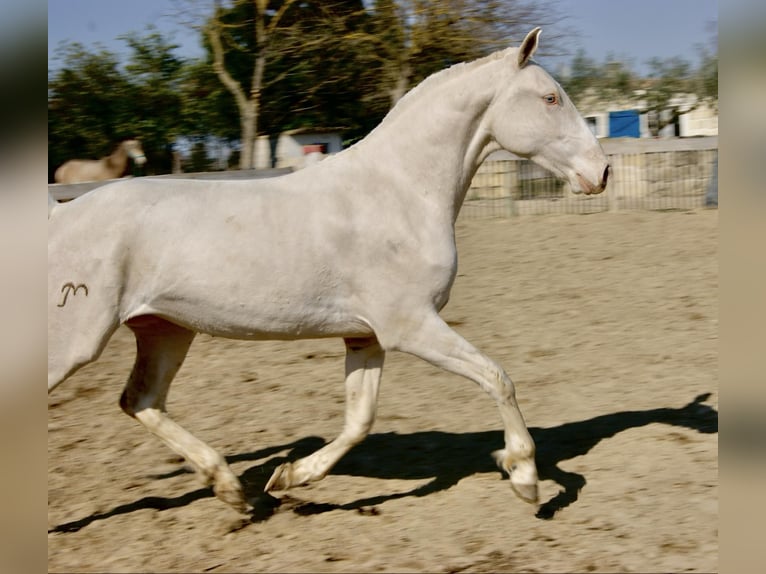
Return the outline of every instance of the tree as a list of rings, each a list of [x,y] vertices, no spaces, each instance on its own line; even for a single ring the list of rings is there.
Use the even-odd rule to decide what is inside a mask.
[[[206,23],[204,31],[211,53],[213,70],[234,99],[238,110],[241,136],[240,168],[249,168],[253,166],[255,140],[260,130],[266,92],[277,84],[304,78],[319,67],[307,65],[316,59],[309,56],[319,45],[329,50],[333,43],[333,32],[363,10],[362,0],[347,0],[343,2],[296,1],[236,0],[227,8],[218,0],[213,15]],[[311,84],[303,80],[301,87],[305,89],[293,93],[306,95],[316,92],[319,83],[315,82],[311,90],[306,90]],[[281,128],[285,121],[276,121],[276,115],[271,113],[270,128]],[[290,94],[290,90],[281,85],[281,95]],[[276,100],[271,98],[272,112]],[[333,77],[324,69],[327,78]]]
[[[223,139],[229,143],[239,140],[241,134],[239,126],[239,116],[236,106],[232,106],[231,95],[222,84],[208,62],[201,60],[188,62],[181,72],[180,93],[182,101],[181,116],[181,134],[194,141],[201,141],[210,136]]]
[[[559,81],[571,99],[578,105],[586,105],[594,100],[629,103],[636,100],[636,90],[639,86],[639,77],[628,65],[609,54],[603,63],[599,63],[586,55],[581,48],[575,55],[567,73],[560,76]]]
[[[62,48],[63,67],[54,73],[48,84],[49,182],[55,169],[65,161],[74,157],[95,158],[109,154],[117,141],[134,135],[127,130],[131,116],[130,87],[119,67],[119,61],[114,54],[103,49],[95,53],[89,53],[80,43],[69,43]]]
[[[69,158],[98,158],[110,154],[119,141],[134,137],[140,138],[147,156],[147,173],[168,173],[171,169],[171,146],[180,132],[181,99],[179,95],[179,80],[183,64],[173,53],[176,46],[166,41],[154,28],[150,28],[145,36],[132,35],[123,37],[132,51],[127,64],[123,67],[115,54],[103,49],[90,53],[79,43],[69,43],[61,49],[62,66],[50,75],[48,86],[49,181],[56,168]]]
[[[700,102],[699,98],[691,103],[685,96],[694,92],[694,88],[690,64],[679,56],[667,59],[653,58],[648,63],[650,69],[646,83],[646,87],[642,94],[642,100],[649,119],[648,126],[652,135],[656,137],[666,126],[677,123],[679,116],[696,108]]]
[[[718,104],[718,57],[717,52],[712,52],[701,46],[700,51],[700,65],[694,77],[694,87],[697,94],[705,102],[716,108]]]
[[[556,14],[551,1],[534,2],[525,0],[447,0],[436,2],[425,0],[377,0],[370,3],[371,20],[365,30],[352,32],[349,37],[360,44],[369,44],[367,50],[377,62],[379,76],[377,97],[387,97],[389,109],[414,85],[429,75],[452,64],[477,58],[498,49],[508,47],[513,38],[521,39],[535,25],[549,26],[555,21],[550,14]]]
[[[267,75],[269,79],[263,89],[261,132],[275,134],[288,129],[306,127],[342,127],[346,133],[357,133],[369,112],[360,102],[365,88],[362,78],[365,65],[358,52],[346,37],[349,32],[359,28],[367,18],[361,0],[347,0],[331,2],[309,2],[304,0],[290,9],[283,18],[283,24],[275,29],[272,39],[277,48],[271,58]]]
[[[265,24],[266,16],[267,0],[254,0],[253,5],[240,2],[226,14],[220,2],[216,2],[215,13],[208,23],[205,30],[213,56],[213,69],[222,83],[232,95],[238,108],[241,132],[241,145],[240,168],[247,169],[253,166],[254,150],[261,100],[261,92],[263,88],[263,76],[267,59],[266,48],[268,44],[266,30],[271,31],[272,27]],[[248,52],[254,51],[254,59],[250,84],[249,88],[236,80],[225,64],[225,52],[224,43],[226,38],[231,38],[230,43],[235,42],[231,33],[224,36],[225,28],[233,26],[224,19],[236,11],[243,12],[247,7],[254,8],[252,14],[248,14],[245,19],[252,21],[254,28],[253,34],[255,45],[250,44]],[[278,13],[272,22],[274,26],[278,24],[281,14]]]
[[[597,62],[586,55],[585,51],[581,48],[577,52],[573,58],[572,63],[564,73],[560,74],[559,81],[569,96],[575,103],[579,103],[582,98],[590,91],[594,90],[594,85],[600,82],[602,71]]]
[[[172,53],[178,46],[167,41],[153,26],[149,26],[145,35],[130,34],[122,38],[128,45],[131,50],[131,55],[125,69],[128,80],[132,111],[133,131],[140,136],[147,158],[151,158],[148,168],[151,173],[168,173],[172,168],[172,146],[181,131],[182,122],[181,118],[182,98],[180,93],[182,73],[184,62]]]
[[[552,2],[533,2],[529,0],[447,0],[443,2],[428,2],[424,0],[381,0],[365,3],[360,0],[327,1],[309,0],[234,0],[226,4],[217,0],[213,17],[208,18],[203,30],[211,55],[210,63],[220,81],[234,99],[239,118],[241,149],[241,167],[251,167],[254,139],[261,133],[278,133],[288,128],[314,125],[346,127],[351,140],[363,136],[412,85],[434,72],[454,63],[476,58],[501,47],[506,47],[514,36],[520,38],[534,25],[550,23]]]
[[[602,65],[590,58],[581,50],[577,52],[567,73],[562,75],[559,81],[576,104],[584,107],[599,102],[634,106],[647,113],[649,131],[656,137],[666,126],[677,123],[680,115],[690,112],[704,103],[716,107],[718,97],[718,76],[717,55],[708,51],[703,47],[701,51],[700,66],[695,70],[689,62],[679,57],[662,59],[654,58],[648,62],[649,72],[643,77],[636,73],[626,64],[609,55]]]

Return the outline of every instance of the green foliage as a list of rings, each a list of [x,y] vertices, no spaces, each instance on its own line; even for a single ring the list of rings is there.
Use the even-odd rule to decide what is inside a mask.
[[[68,159],[77,158],[95,159],[108,155],[122,139],[140,137],[147,156],[146,173],[168,173],[171,168],[171,146],[181,131],[182,100],[179,91],[183,62],[173,55],[174,45],[170,44],[154,29],[150,28],[146,36],[131,35],[124,38],[131,50],[131,55],[127,64],[122,68],[116,55],[103,49],[93,53],[87,52],[82,45],[74,43],[64,46],[62,56],[63,64],[48,81],[49,181],[56,168]]]
[[[180,133],[191,139],[199,140],[209,136],[215,136],[230,142],[237,140],[240,136],[238,112],[229,94],[216,76],[209,63],[203,60],[189,62],[181,71],[180,90],[182,105],[180,121]]]
[[[196,141],[192,147],[190,158],[186,169],[191,172],[202,172],[209,171],[211,167],[211,162],[208,156],[204,142],[200,141]]]
[[[648,76],[647,89],[643,96],[646,103],[646,110],[659,113],[673,106],[673,99],[679,95],[693,91],[694,87],[691,78],[691,67],[689,63],[681,58],[676,57],[668,59],[653,58],[648,63],[650,70]]]
[[[114,97],[118,95],[128,96],[131,88],[120,70],[117,56],[104,50],[94,53],[87,52],[81,44],[66,45],[63,52],[64,66],[49,83],[48,112],[49,174],[63,162],[74,157],[94,158],[107,155],[118,141],[131,136],[129,129],[132,114],[130,100],[126,97]]]
[[[695,69],[687,60],[677,57],[663,59],[654,58],[647,62],[648,72],[642,76],[633,71],[628,65],[609,56],[604,63],[599,63],[587,56],[583,50],[577,52],[567,73],[558,79],[576,105],[580,105],[587,99],[616,103],[630,103],[648,113],[650,130],[655,136],[667,125],[676,121],[679,115],[704,102],[717,106],[718,94],[718,57],[702,47],[699,67]],[[685,97],[690,94],[696,95],[696,100]]]
[[[370,3],[369,19],[366,28],[352,35],[358,47],[365,45],[377,59],[377,75],[366,94],[368,98],[387,98],[389,108],[411,87],[432,73],[459,62],[471,60],[508,46],[512,39],[519,41],[533,26],[550,24],[552,12],[548,1],[508,0],[445,0],[438,2],[423,0],[377,0]]]
[[[586,55],[584,50],[580,49],[575,55],[572,61],[569,73],[558,79],[560,83],[572,100],[576,103],[586,94],[589,88],[591,88],[601,80],[602,74],[601,68],[597,62]]]
[[[703,48],[701,51],[701,62],[696,74],[695,80],[695,90],[698,95],[716,106],[718,101],[718,57],[717,53],[712,53]]]
[[[556,45],[550,24],[555,2],[523,0],[445,0],[437,3],[424,0],[264,0],[264,19],[258,24],[254,0],[232,0],[216,3],[219,11],[210,13],[209,20],[198,22],[207,57],[187,62],[175,55],[176,46],[154,28],[122,38],[130,52],[124,65],[117,55],[101,48],[90,52],[77,42],[63,46],[58,55],[63,64],[48,77],[49,172],[70,158],[96,158],[108,155],[122,138],[140,137],[148,158],[146,173],[168,173],[171,169],[171,147],[180,135],[194,143],[195,162],[206,166],[202,143],[212,136],[236,145],[242,138],[242,109],[215,70],[208,28],[215,21],[220,25],[225,68],[248,99],[258,98],[256,125],[258,134],[275,134],[289,129],[310,127],[342,128],[348,144],[360,138],[376,126],[399,97],[426,76],[449,65],[479,57],[521,39],[532,25],[545,24],[547,42]],[[610,57],[601,64],[579,51],[572,60],[570,73],[559,80],[575,102],[594,95],[603,100],[641,101],[653,110],[672,108],[675,94],[693,91],[701,98],[717,104],[718,80],[718,55],[703,48],[698,69],[679,59],[653,60],[646,78],[634,72],[629,65]],[[258,60],[264,65],[258,85],[254,84]]]
[[[283,18],[280,26],[275,29],[272,39],[272,54],[264,84],[262,107],[262,120],[259,132],[263,134],[276,133],[289,129],[308,127],[341,127],[353,132],[363,123],[364,108],[358,104],[364,87],[356,78],[360,65],[357,59],[358,54],[350,48],[346,35],[357,28],[364,11],[360,0],[342,2],[298,2],[292,5]]]
[[[560,79],[560,82],[570,97],[576,104],[589,96],[596,94],[603,100],[629,100],[634,98],[634,92],[640,87],[640,79],[628,64],[618,60],[610,54],[603,63],[599,63],[586,55],[581,48],[575,55],[572,61],[569,73]]]
[[[161,173],[169,172],[172,164],[171,150],[172,144],[176,137],[180,135],[182,102],[180,94],[180,80],[183,62],[172,53],[178,46],[167,42],[157,30],[150,27],[146,36],[129,35],[124,38],[133,53],[125,67],[126,76],[129,80],[131,101],[133,109],[133,131],[140,137],[145,153],[152,160],[148,165],[149,170]]]
[[[397,97],[426,76],[453,63],[472,59],[508,44],[510,36],[519,39],[532,25],[543,21],[547,3],[524,0],[450,0],[435,3],[422,0],[332,0],[268,0],[260,32],[256,18],[256,3],[252,0],[233,0],[217,3],[216,22],[220,23],[225,68],[249,99],[258,97],[257,132],[264,135],[304,127],[342,128],[348,144],[364,136],[381,120]],[[213,56],[206,29],[212,20],[200,23],[201,37],[209,52],[205,59],[185,62],[175,55],[176,47],[152,26],[142,35],[123,36],[130,53],[124,66],[115,54],[104,50],[89,52],[80,44],[65,45],[60,54],[63,64],[49,79],[49,172],[69,158],[97,158],[109,154],[122,138],[140,137],[148,158],[146,173],[165,173],[171,171],[171,145],[180,135],[198,144],[212,135],[234,144],[242,139],[241,107],[213,69]],[[254,85],[256,61],[262,56],[265,63],[261,84]]]
[[[237,0],[219,11],[217,17],[223,31],[224,67],[250,98],[256,96],[253,83],[256,58],[263,55],[265,62],[262,84],[257,95],[260,99],[257,133],[262,134],[277,133],[288,129],[312,126],[323,127],[342,127],[355,131],[363,122],[364,108],[358,104],[363,87],[355,80],[361,67],[357,59],[358,54],[345,39],[350,31],[357,29],[366,19],[363,3],[359,0],[333,1],[270,2],[263,21],[269,35],[259,39],[254,2],[250,0]],[[235,107],[234,97],[223,95],[229,106]],[[279,10],[284,6],[288,6],[283,13]]]

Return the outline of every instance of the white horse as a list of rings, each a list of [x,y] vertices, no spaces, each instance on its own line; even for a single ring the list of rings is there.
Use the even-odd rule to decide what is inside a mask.
[[[438,314],[447,301],[457,270],[454,224],[469,184],[486,155],[501,148],[531,159],[567,180],[575,192],[600,193],[605,187],[609,168],[603,150],[560,86],[541,67],[529,61],[538,45],[539,27],[528,34],[521,46],[437,73],[407,95],[362,142],[311,167],[280,178],[252,181],[128,180],[104,186],[69,203],[54,205],[49,216],[48,341],[48,392],[82,366],[96,359],[120,323],[135,332],[138,356],[120,401],[121,408],[183,457],[210,483],[218,497],[243,512],[248,509],[241,485],[221,455],[174,422],[164,410],[169,385],[181,365],[196,332],[247,340],[343,337],[346,345],[346,416],[341,435],[315,453],[277,468],[266,485],[267,492],[321,480],[344,454],[367,435],[373,423],[385,351],[402,351],[474,381],[497,402],[505,428],[505,448],[493,453],[499,465],[509,473],[512,487],[523,500],[535,502],[538,496],[535,448],[516,401],[514,386],[502,368],[448,327]]]
[[[57,169],[54,175],[55,182],[66,184],[113,179],[122,177],[126,172],[130,158],[140,167],[147,161],[139,139],[129,139],[121,142],[111,154],[98,160],[73,159],[66,162]]]

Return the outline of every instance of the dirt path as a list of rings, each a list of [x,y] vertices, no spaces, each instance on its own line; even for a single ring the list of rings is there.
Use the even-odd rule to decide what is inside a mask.
[[[516,383],[519,402],[538,446],[542,507],[538,510],[517,500],[489,457],[503,443],[499,414],[492,401],[473,384],[407,356],[391,353],[386,361],[377,422],[371,436],[354,450],[321,482],[291,491],[278,502],[263,498],[258,522],[245,524],[186,471],[181,461],[118,409],[117,400],[134,358],[132,334],[121,328],[97,363],[89,365],[49,396],[48,469],[49,572],[152,572],[597,571],[716,571],[718,567],[717,362],[718,307],[717,211],[638,213],[524,217],[510,220],[469,220],[458,223],[460,273],[444,316],[467,338],[505,367]],[[278,462],[311,452],[338,433],[343,421],[343,346],[341,340],[249,343],[198,336],[172,389],[168,407],[175,419],[225,454],[251,495],[259,491]]]

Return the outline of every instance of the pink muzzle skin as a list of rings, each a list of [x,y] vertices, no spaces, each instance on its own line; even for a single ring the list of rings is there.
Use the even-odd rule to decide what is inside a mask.
[[[597,194],[603,191],[606,187],[610,169],[608,164],[604,171],[601,180],[596,186],[590,182],[578,173],[577,177],[581,187],[586,195]]]

